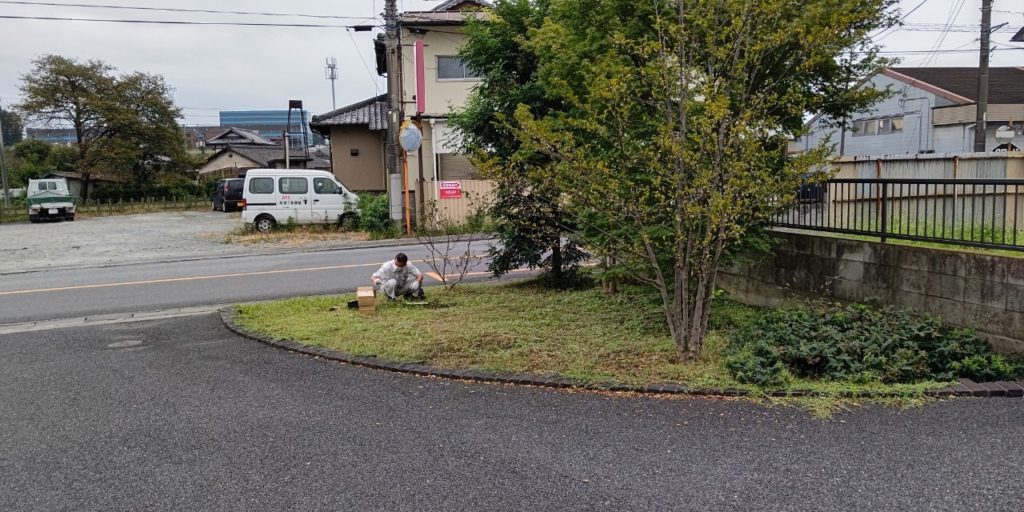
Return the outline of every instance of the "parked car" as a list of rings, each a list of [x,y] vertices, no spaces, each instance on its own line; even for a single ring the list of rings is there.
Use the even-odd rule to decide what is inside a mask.
[[[218,181],[215,186],[212,199],[213,205],[213,209],[225,212],[240,210],[242,209],[244,179],[240,178],[235,178],[231,179],[223,179]]]
[[[332,173],[326,171],[298,169],[253,169],[246,173],[243,196],[243,221],[254,226],[257,231],[268,232],[278,224],[291,222],[295,224],[325,224],[341,222],[345,216],[358,214],[358,197],[347,189]]]

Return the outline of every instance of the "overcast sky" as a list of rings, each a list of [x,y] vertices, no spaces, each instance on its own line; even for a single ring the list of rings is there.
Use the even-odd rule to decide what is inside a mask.
[[[330,83],[324,79],[324,58],[337,57],[341,76],[336,84],[338,106],[366,99],[383,91],[384,83],[374,70],[372,39],[378,31],[353,33],[342,28],[306,28],[150,25],[88,22],[0,19],[0,98],[5,106],[17,101],[19,76],[28,70],[32,59],[42,54],[57,54],[83,59],[101,59],[124,71],[139,71],[162,74],[176,90],[175,98],[186,114],[185,124],[218,124],[217,110],[282,109],[290,98],[303,99],[309,112],[322,113],[331,109]],[[55,6],[0,4],[0,15],[23,16],[283,23],[316,23],[340,25],[381,24],[382,0],[26,0],[32,2],[93,4],[307,14],[364,18],[325,19],[273,16],[252,16],[200,13],[176,13]],[[879,35],[887,51],[929,51],[938,43],[940,49],[968,50],[977,46],[977,33],[949,32],[939,44],[942,31],[922,31],[931,27],[918,24],[978,25],[981,0],[928,0],[905,20],[916,29]],[[995,0],[994,25],[1009,21],[1009,25],[993,37],[994,47],[1008,48],[1010,36],[1024,24],[1024,0]],[[976,66],[978,52],[936,54],[916,53],[899,54],[905,66]],[[1024,50],[1002,50],[993,53],[992,66],[1024,66]],[[398,0],[401,10],[428,10],[440,0]],[[919,5],[922,0],[901,0],[904,13]]]

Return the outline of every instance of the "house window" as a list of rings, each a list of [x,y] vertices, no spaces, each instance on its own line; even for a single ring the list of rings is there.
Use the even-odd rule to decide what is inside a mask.
[[[459,80],[476,79],[480,76],[465,64],[460,58],[453,56],[438,56],[437,77],[440,80]]]
[[[902,132],[903,128],[903,116],[898,117],[888,117],[854,121],[852,125],[855,137],[859,136],[880,135]]]

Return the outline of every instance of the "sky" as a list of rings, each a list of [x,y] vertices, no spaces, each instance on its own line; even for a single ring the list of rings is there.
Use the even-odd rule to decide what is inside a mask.
[[[337,105],[342,106],[366,99],[384,91],[385,81],[376,75],[372,41],[377,32],[353,32],[344,28],[321,28],[159,25],[13,19],[0,19],[0,101],[5,106],[18,101],[19,77],[29,70],[32,59],[47,53],[83,59],[100,59],[124,72],[138,71],[160,74],[174,87],[176,103],[183,108],[186,125],[218,125],[218,110],[286,109],[288,99],[301,99],[310,113],[319,114],[332,109],[330,82],[324,78],[324,59],[334,56],[338,60]],[[334,18],[169,12],[0,3],[0,16],[63,17],[150,20],[182,20],[208,22],[293,23],[337,25],[382,25],[383,0],[102,0],[24,0],[34,2],[301,14],[338,17]],[[878,42],[905,66],[977,66],[977,33],[967,26],[979,24],[981,0],[919,0],[901,0],[900,7],[904,13],[918,7],[904,19],[909,25],[901,30],[878,34]],[[1009,24],[993,35],[992,66],[1024,66],[1024,50],[1012,50],[1009,39],[1024,23],[1024,0],[994,0],[993,26],[1005,22]],[[399,10],[429,10],[441,0],[399,0]],[[948,25],[959,31],[941,32]],[[936,47],[944,52],[926,53]]]

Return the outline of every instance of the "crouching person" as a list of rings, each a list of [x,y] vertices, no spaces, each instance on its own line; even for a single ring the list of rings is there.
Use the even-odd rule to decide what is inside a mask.
[[[423,275],[415,266],[409,263],[407,255],[403,253],[398,253],[393,260],[385,263],[372,276],[372,281],[375,289],[384,294],[389,298],[393,300],[400,296],[407,298],[426,298],[422,287]]]

